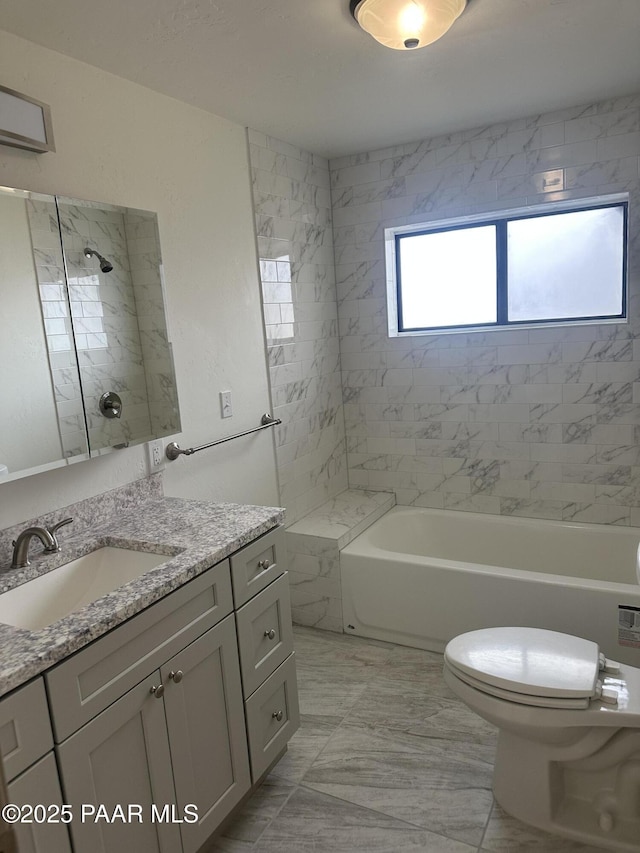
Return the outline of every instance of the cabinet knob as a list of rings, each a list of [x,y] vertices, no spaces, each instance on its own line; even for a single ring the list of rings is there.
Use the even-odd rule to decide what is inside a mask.
[[[276,634],[275,630],[271,629],[264,632],[264,636],[271,640],[275,638]]]
[[[165,690],[164,684],[161,683],[160,685],[154,685],[151,687],[149,692],[153,695],[158,699],[162,698],[164,694]]]
[[[173,680],[176,684],[181,682],[183,678],[183,671],[179,670],[175,671],[171,670],[169,674],[169,678]]]
[[[278,722],[282,721],[284,715],[282,710],[277,710],[279,711],[274,711],[272,714],[272,718],[276,719]]]
[[[264,571],[268,569],[272,564],[270,560],[268,559],[263,559],[258,562],[257,566],[259,570]]]

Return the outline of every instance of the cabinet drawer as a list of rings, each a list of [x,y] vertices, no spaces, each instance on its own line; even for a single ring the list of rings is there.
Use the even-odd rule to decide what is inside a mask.
[[[228,562],[226,559],[52,669],[46,675],[55,740],[59,743],[111,704],[180,650],[222,619],[232,611],[232,597]]]
[[[241,668],[244,694],[247,698],[289,655],[293,650],[293,641],[288,574],[286,572],[238,610],[236,615]]]
[[[53,742],[43,678],[37,679],[17,690],[0,701],[0,751],[4,767],[5,780],[8,783],[52,748]]]
[[[245,702],[246,717],[253,782],[256,782],[284,748],[299,726],[299,712],[295,665],[295,653],[292,653],[282,665]]]
[[[283,527],[278,527],[264,535],[230,557],[234,599],[236,608],[240,607],[269,584],[286,569],[286,557],[284,531]]]

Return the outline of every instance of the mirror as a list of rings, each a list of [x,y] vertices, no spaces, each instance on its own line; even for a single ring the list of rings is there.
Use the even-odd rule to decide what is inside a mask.
[[[0,480],[12,479],[57,467],[181,431],[177,391],[163,295],[162,265],[156,215],[150,212],[0,187],[0,296],[3,306],[4,329],[0,338],[0,362],[5,369],[5,392],[0,413]]]

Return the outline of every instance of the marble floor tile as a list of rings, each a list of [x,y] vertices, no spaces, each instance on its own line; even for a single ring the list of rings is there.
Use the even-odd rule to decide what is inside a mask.
[[[413,736],[393,729],[372,730],[368,727],[342,723],[303,778],[303,785],[377,811],[471,845],[479,846],[493,800],[491,792],[492,765],[471,756],[466,743]]]
[[[309,714],[344,717],[349,710],[353,707],[367,687],[368,680],[365,674],[354,669],[326,666],[309,666],[298,658],[296,662],[300,711],[301,714]]]
[[[299,782],[310,767],[342,721],[342,717],[325,715],[302,714],[299,729],[289,743],[287,752],[274,768],[271,774],[292,782]]]
[[[539,853],[602,853],[604,847],[587,845],[580,842],[550,834],[524,824],[509,815],[495,803],[487,826],[480,853],[499,851],[499,853]]]
[[[296,786],[270,775],[246,802],[238,814],[226,825],[221,833],[203,853],[241,853],[255,849],[255,843],[283,807]]]
[[[497,741],[497,729],[485,721],[458,700],[447,699],[432,695],[427,685],[420,687],[403,685],[400,692],[398,682],[375,679],[366,689],[346,717],[348,723],[367,727],[374,731],[389,729],[417,737],[464,744],[467,755],[474,759],[492,765],[494,760]]]
[[[494,803],[491,788],[496,730],[466,708],[447,688],[442,678],[442,655],[309,628],[294,628],[302,718],[300,728],[289,744],[289,749],[267,779],[205,853],[406,853],[570,853],[596,853],[601,849],[548,834],[514,820]]]
[[[372,810],[313,791],[300,786],[289,800],[278,817],[263,834],[256,849],[263,853],[369,853],[418,853],[423,850],[432,853],[474,853],[474,847],[446,838]]]
[[[350,636],[340,633],[324,632],[301,626],[294,626],[294,647],[299,660],[308,666],[326,666],[356,669],[362,676],[369,677],[371,668],[384,666],[397,647],[389,643]]]
[[[428,688],[430,694],[452,699],[458,699],[443,680],[443,655],[435,653],[403,646],[394,646],[383,666],[379,667],[376,672],[376,677],[389,681],[407,683],[412,686]]]

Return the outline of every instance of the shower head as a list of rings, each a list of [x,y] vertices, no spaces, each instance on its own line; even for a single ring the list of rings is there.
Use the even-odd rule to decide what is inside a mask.
[[[113,269],[113,265],[98,252],[88,247],[87,246],[84,250],[85,257],[89,258],[92,256],[94,256],[99,260],[100,268],[103,273],[110,273]]]

